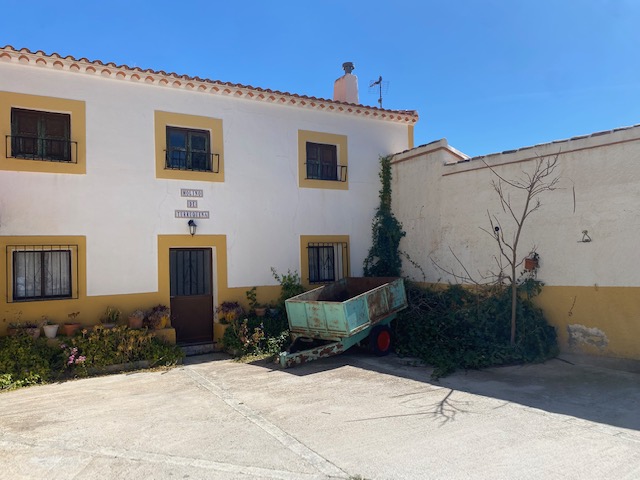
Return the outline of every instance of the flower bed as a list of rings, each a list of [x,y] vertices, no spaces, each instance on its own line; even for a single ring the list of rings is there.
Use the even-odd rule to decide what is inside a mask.
[[[119,365],[119,371],[127,369],[121,365],[133,364],[142,367],[172,366],[182,361],[183,353],[177,346],[168,345],[154,336],[153,332],[146,330],[134,330],[122,325],[111,329],[97,326],[92,329],[84,329],[57,346],[54,341],[41,338],[34,339],[24,334],[0,338],[0,390],[64,379],[110,372],[112,365]]]

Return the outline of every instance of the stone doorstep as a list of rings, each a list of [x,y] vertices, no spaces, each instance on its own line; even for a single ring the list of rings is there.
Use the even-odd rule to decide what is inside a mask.
[[[186,345],[180,346],[186,356],[202,355],[204,354],[213,353],[221,349],[216,350],[217,344],[214,342],[210,343],[205,343],[193,345]]]

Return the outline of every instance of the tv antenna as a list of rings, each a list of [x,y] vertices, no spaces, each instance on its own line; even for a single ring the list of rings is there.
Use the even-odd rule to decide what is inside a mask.
[[[388,93],[389,81],[383,81],[382,75],[376,80],[371,80],[369,87],[369,93],[378,93],[378,103],[380,108],[382,108],[383,93],[386,94]]]

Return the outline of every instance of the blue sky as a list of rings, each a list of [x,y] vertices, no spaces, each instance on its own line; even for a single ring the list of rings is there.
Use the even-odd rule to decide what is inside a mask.
[[[0,44],[179,73],[327,98],[332,96],[333,81],[342,74],[341,63],[353,61],[360,81],[360,103],[376,106],[377,93],[369,92],[368,84],[380,76],[389,83],[383,106],[392,109],[416,109],[421,116],[415,132],[416,145],[446,137],[451,145],[470,155],[480,155],[640,123],[640,27],[640,0],[404,0],[386,1],[342,0],[203,1],[69,0],[48,1],[0,0]]]

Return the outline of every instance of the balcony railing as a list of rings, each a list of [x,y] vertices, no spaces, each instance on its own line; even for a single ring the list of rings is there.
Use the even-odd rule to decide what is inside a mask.
[[[219,173],[219,162],[220,164],[219,154],[203,152],[195,152],[182,149],[169,149],[165,151],[165,168],[174,170],[197,171]]]
[[[332,181],[347,182],[347,165],[335,165],[317,162],[310,162],[305,164],[307,175],[306,179],[325,180]]]
[[[12,158],[55,162],[72,163],[77,163],[77,158],[78,142],[67,139],[58,139],[29,136],[11,135],[5,135],[5,153],[7,158]]]

